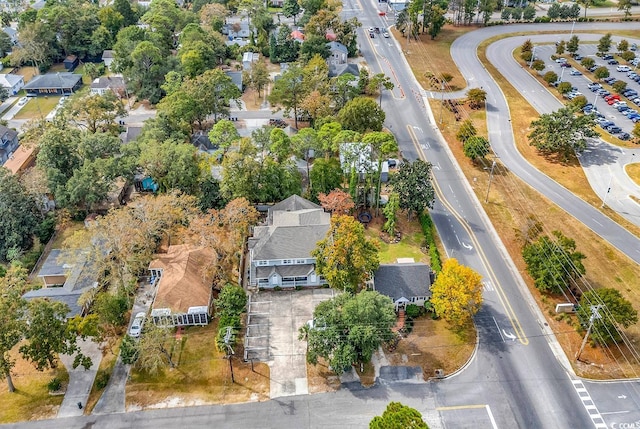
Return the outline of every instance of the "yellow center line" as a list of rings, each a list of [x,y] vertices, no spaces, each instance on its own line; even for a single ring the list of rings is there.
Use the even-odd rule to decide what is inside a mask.
[[[521,344],[526,345],[529,343],[528,339],[504,291],[500,285],[494,272],[475,235],[464,218],[462,218],[448,201],[445,196],[436,180],[434,175],[432,175],[432,180],[435,192],[441,202],[460,223],[468,234],[479,254],[482,262],[489,275],[495,287],[499,299],[507,314],[512,327]],[[422,160],[428,162],[426,155],[420,146],[418,140],[412,127],[407,124],[406,128],[419,155]]]

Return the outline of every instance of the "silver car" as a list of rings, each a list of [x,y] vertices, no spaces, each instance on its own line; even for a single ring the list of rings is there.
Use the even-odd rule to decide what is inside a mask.
[[[129,330],[129,335],[132,337],[136,338],[140,336],[144,322],[146,314],[144,312],[140,312],[136,314],[131,326]]]

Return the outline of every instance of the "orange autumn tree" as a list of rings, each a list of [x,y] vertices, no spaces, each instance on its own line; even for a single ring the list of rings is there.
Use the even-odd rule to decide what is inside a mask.
[[[350,216],[340,215],[331,217],[331,226],[325,238],[317,243],[316,247],[312,252],[312,256],[316,258],[316,266],[319,273],[325,277],[331,287],[342,291],[354,293],[362,288],[370,274],[378,268],[379,264],[377,244],[365,237],[363,225]]]
[[[326,210],[336,215],[343,214],[349,214],[355,206],[350,194],[339,189],[335,189],[328,193],[330,194],[318,193],[318,199],[322,207]]]
[[[459,264],[455,258],[449,258],[443,265],[442,271],[440,272],[431,288],[432,296],[430,300],[437,314],[454,326],[454,327],[459,328],[471,321],[471,317],[479,310],[482,303],[482,288],[481,275],[470,268]]]

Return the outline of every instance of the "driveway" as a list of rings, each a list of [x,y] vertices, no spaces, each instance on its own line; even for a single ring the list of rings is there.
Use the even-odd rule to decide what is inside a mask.
[[[69,355],[60,355],[60,360],[68,370],[69,376],[69,381],[63,401],[58,411],[57,417],[66,417],[79,416],[84,414],[84,410],[78,407],[78,403],[81,403],[83,407],[86,405],[98,368],[102,359],[102,353],[98,344],[89,340],[84,340],[78,339],[78,344],[83,354],[91,358],[92,362],[92,366],[87,370],[80,366],[73,370],[73,365],[74,357]]]
[[[330,289],[312,289],[314,290],[259,292],[253,295],[249,304],[247,330],[245,346],[246,353],[244,357],[250,360],[266,362],[270,368],[270,397],[275,398],[285,396],[308,394],[308,389],[306,367],[306,342],[298,340],[298,329],[312,318],[313,311],[320,302],[330,299],[334,295],[334,291]]]

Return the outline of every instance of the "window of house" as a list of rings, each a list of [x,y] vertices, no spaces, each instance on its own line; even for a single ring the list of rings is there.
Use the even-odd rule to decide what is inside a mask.
[[[303,277],[295,277],[295,281],[298,282],[305,282],[307,281],[307,277],[305,276]]]
[[[305,260],[303,259],[299,259],[294,262],[297,264],[305,264]]]
[[[294,281],[295,278],[293,277],[283,277],[282,280],[284,282],[290,282]]]
[[[285,259],[281,262],[284,264],[293,264],[293,260],[289,259]]]
[[[257,261],[257,265],[261,266],[265,266],[268,265],[268,261],[264,260],[259,260],[261,261]]]
[[[268,284],[269,280],[267,279],[258,279],[258,284]]]

